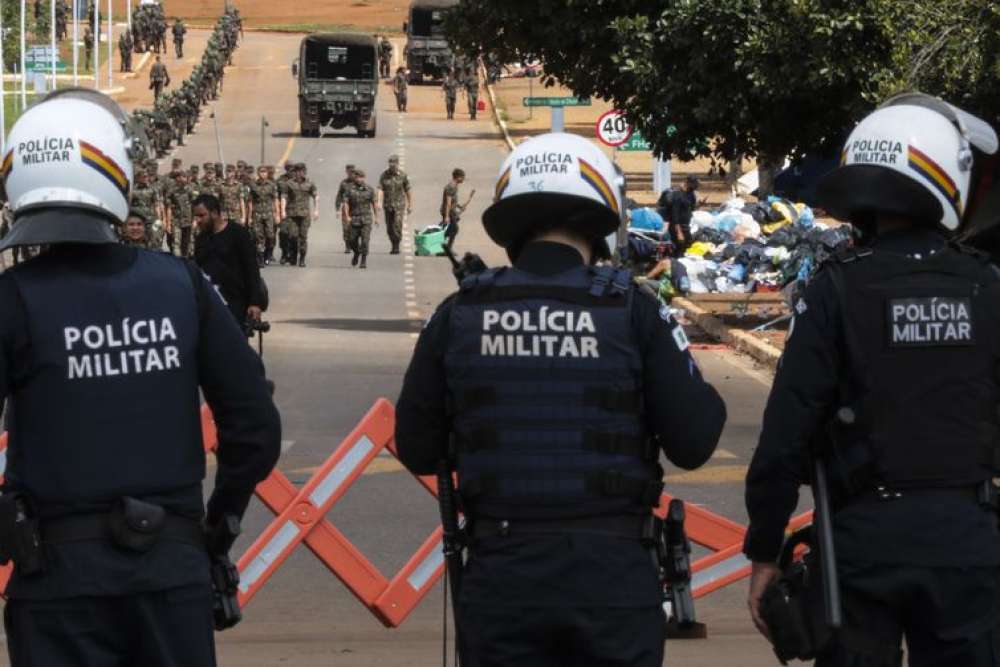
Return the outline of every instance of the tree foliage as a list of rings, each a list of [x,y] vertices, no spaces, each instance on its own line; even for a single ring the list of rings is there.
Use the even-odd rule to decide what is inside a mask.
[[[689,160],[701,153],[728,160],[741,155],[759,157],[765,165],[839,143],[850,126],[892,92],[917,87],[982,112],[998,113],[1000,10],[993,0],[957,0],[945,4],[934,0],[666,0],[654,3],[629,0],[462,0],[450,19],[451,37],[468,53],[482,53],[506,62],[539,58],[544,63],[547,83],[561,82],[579,95],[599,96],[626,111],[659,153]]]

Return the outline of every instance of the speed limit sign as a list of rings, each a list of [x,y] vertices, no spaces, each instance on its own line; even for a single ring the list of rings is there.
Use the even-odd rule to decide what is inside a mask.
[[[628,122],[624,113],[616,110],[612,110],[605,113],[598,119],[596,127],[597,138],[606,145],[612,147],[617,147],[622,145],[627,142],[634,130]]]

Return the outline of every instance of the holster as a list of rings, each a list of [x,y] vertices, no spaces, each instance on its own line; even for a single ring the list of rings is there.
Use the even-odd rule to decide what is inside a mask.
[[[802,561],[794,561],[794,551],[801,545],[811,543],[811,528],[807,527],[794,533],[784,545],[780,561],[782,576],[765,590],[760,603],[760,613],[769,631],[774,651],[779,661],[784,665],[791,660],[812,660],[832,640],[833,632],[824,621],[819,567],[814,559],[808,556]]]
[[[41,538],[39,522],[29,498],[24,494],[15,492],[0,494],[0,563],[14,562],[15,570],[22,575],[30,575],[45,572],[45,561]]]

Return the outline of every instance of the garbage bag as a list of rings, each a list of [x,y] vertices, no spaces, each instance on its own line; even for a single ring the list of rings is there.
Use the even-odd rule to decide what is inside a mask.
[[[662,216],[654,210],[649,208],[638,208],[631,212],[630,227],[632,228],[656,231],[663,231],[664,223]]]

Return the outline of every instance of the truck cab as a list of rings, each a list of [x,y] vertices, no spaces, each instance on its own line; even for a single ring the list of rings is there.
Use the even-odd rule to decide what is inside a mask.
[[[298,82],[299,113],[302,137],[319,136],[321,127],[327,126],[337,130],[352,126],[361,137],[375,137],[377,129],[376,98],[378,90],[377,43],[373,36],[349,33],[326,33],[306,36],[301,42],[299,57],[293,64],[292,71]]]
[[[410,83],[422,83],[426,76],[434,80],[441,80],[448,71],[455,66],[455,58],[444,31],[444,20],[446,12],[458,4],[457,0],[415,0],[410,4],[409,19],[403,26],[408,38],[404,52]]]

